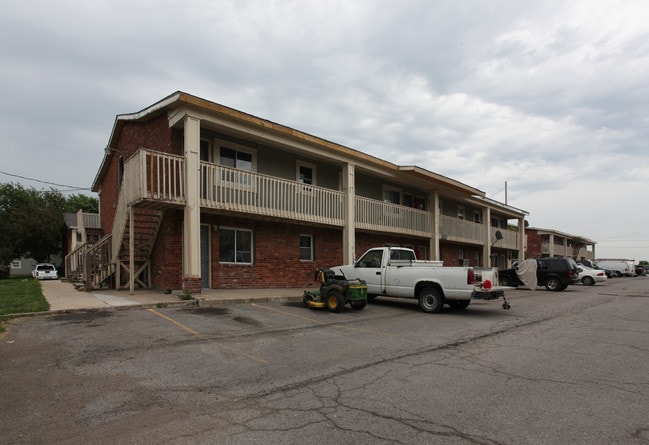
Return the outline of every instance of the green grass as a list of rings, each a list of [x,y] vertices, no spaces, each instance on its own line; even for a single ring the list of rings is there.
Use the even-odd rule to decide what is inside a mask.
[[[39,312],[49,310],[49,304],[43,295],[39,281],[31,278],[17,277],[0,280],[0,316],[22,313]]]

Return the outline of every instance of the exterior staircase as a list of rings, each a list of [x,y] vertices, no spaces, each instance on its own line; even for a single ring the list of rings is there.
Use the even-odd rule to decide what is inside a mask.
[[[151,274],[150,259],[158,234],[162,220],[163,213],[159,210],[133,207],[132,211],[133,219],[133,237],[131,241],[130,220],[130,215],[126,220],[123,231],[122,239],[117,250],[115,265],[116,263],[115,278],[116,288],[125,288],[129,287],[131,256],[133,264],[133,280],[138,287],[151,288]]]
[[[129,288],[136,285],[143,288],[148,288],[152,287],[150,260],[151,254],[157,238],[163,215],[161,210],[143,208],[134,206],[129,211],[124,194],[120,192],[112,233],[104,235],[99,241],[93,244],[83,244],[66,256],[66,279],[87,290],[99,288],[105,285],[118,289]],[[131,225],[131,214],[133,219]]]

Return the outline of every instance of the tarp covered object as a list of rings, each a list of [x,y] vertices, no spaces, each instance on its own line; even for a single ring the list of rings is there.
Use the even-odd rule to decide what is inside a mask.
[[[520,280],[523,282],[524,286],[530,289],[535,290],[537,286],[537,261],[534,259],[522,260],[524,261],[519,262],[515,270]]]

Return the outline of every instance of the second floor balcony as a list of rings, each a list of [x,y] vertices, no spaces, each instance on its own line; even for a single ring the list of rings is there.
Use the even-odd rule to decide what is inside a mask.
[[[339,191],[253,172],[235,169],[208,162],[200,162],[199,175],[200,207],[205,210],[225,211],[341,227],[345,224],[345,194]],[[142,149],[125,162],[123,188],[128,203],[154,207],[186,204],[185,175],[185,159],[180,156]],[[356,229],[425,237],[430,237],[433,229],[432,216],[430,212],[358,196],[354,196],[355,225]]]

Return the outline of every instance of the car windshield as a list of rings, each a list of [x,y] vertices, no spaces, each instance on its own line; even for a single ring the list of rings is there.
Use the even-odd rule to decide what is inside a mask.
[[[44,271],[51,270],[55,270],[54,266],[50,265],[40,265],[42,266],[37,266],[37,270],[46,270]]]

